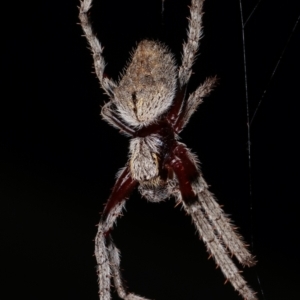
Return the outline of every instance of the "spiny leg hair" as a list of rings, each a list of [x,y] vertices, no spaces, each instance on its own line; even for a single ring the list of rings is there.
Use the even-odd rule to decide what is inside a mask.
[[[111,276],[114,281],[114,285],[120,298],[126,300],[149,300],[149,299],[127,292],[121,275],[120,268],[120,255],[118,250],[114,244],[110,235],[108,237],[107,234],[112,228],[117,219],[121,214],[123,208],[125,204],[125,200],[121,201],[113,208],[111,210],[105,219],[102,218],[98,226],[98,230],[95,241],[95,254],[97,262],[98,279],[99,289],[99,295],[101,300],[111,300],[111,291],[110,287],[111,283]]]
[[[193,93],[189,95],[188,99],[184,102],[180,116],[176,123],[175,128],[176,132],[179,133],[184,127],[188,122],[193,113],[194,113],[199,105],[203,102],[203,98],[207,97],[216,85],[217,81],[217,77],[208,77],[204,82],[204,83],[199,86]]]
[[[199,176],[193,183],[193,191],[197,194],[199,203],[199,209],[202,209],[205,213],[209,221],[222,239],[225,245],[230,251],[239,261],[243,265],[251,266],[255,264],[255,260],[248,250],[242,238],[236,231],[229,218],[225,214],[215,199],[214,195],[209,191],[208,186],[201,173],[198,163],[197,157],[193,154],[187,149],[186,156],[187,154],[188,158],[197,168]]]
[[[233,255],[235,255],[239,262],[243,265],[251,266],[255,264],[255,260],[248,250],[241,236],[236,232],[235,228],[232,224],[230,219],[226,216],[224,212],[216,201],[212,193],[208,190],[208,186],[203,177],[201,175],[193,187],[199,197],[199,201],[213,227],[217,232],[222,239],[225,245]]]
[[[102,54],[104,49],[99,41],[93,32],[92,26],[88,16],[89,11],[91,7],[92,0],[82,0],[80,3],[79,16],[80,22],[86,38],[90,46],[93,56],[95,72],[100,82],[101,86],[105,92],[109,95],[113,95],[113,90],[116,85],[113,81],[108,78],[104,76],[105,62],[104,58]]]
[[[190,8],[190,15],[187,33],[187,41],[183,45],[182,61],[179,70],[179,81],[180,87],[185,86],[188,82],[190,78],[192,72],[192,68],[199,45],[199,41],[202,35],[202,20],[203,12],[202,12],[204,0],[192,0]]]
[[[187,201],[186,196],[182,191],[176,193],[177,202],[182,202],[184,208],[191,217],[194,224],[201,238],[207,246],[208,251],[215,260],[217,264],[221,269],[226,278],[241,295],[247,300],[253,300],[257,299],[253,290],[249,287],[230,257],[226,247],[235,255],[242,264],[250,265],[254,264],[254,260],[248,251],[242,239],[235,231],[230,221],[226,216],[208,189],[208,186],[202,176],[198,166],[196,157],[181,143],[180,150],[176,154],[176,160],[182,161],[182,172],[187,174],[184,176],[177,176],[178,180],[180,177],[184,179],[188,177],[187,173],[184,166],[188,167],[192,163],[198,171],[198,176],[191,186],[194,192],[196,201]]]
[[[194,224],[195,225],[200,237],[206,245],[208,251],[215,260],[217,265],[219,266],[227,280],[229,280],[233,286],[244,299],[249,300],[257,300],[254,291],[248,286],[246,282],[240,274],[240,272],[235,265],[229,256],[229,254],[226,250],[221,241],[219,237],[215,234],[213,226],[208,219],[207,215],[203,212],[203,208],[199,202],[197,202],[189,206],[190,205],[183,204],[183,206],[186,211],[191,217]]]
[[[110,244],[108,247],[111,266],[112,274],[114,281],[114,285],[120,298],[122,299],[129,300],[150,300],[147,298],[145,298],[132,293],[127,293],[125,287],[124,289],[124,285],[120,270],[120,255],[119,251],[115,246],[112,241],[113,240],[110,240]]]

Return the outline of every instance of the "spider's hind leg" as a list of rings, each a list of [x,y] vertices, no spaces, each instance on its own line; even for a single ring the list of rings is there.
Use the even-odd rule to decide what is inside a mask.
[[[179,69],[179,82],[181,87],[187,84],[191,75],[192,71],[191,69],[194,62],[195,58],[199,45],[199,41],[202,35],[202,17],[203,13],[202,12],[203,4],[204,0],[192,0],[190,8],[190,15],[187,33],[187,41],[183,45],[182,63]]]
[[[88,14],[90,9],[92,5],[92,0],[81,0],[80,2],[79,15],[80,23],[91,49],[93,55],[95,72],[100,82],[101,86],[105,91],[109,95],[113,95],[113,90],[116,85],[114,82],[104,75],[105,63],[104,58],[102,54],[103,50],[104,49],[94,33],[89,18]]]
[[[188,122],[193,113],[197,110],[198,106],[203,102],[203,98],[207,97],[216,85],[217,81],[217,77],[208,77],[204,82],[204,83],[199,86],[193,93],[189,95],[188,99],[184,101],[182,108],[174,126],[176,132],[180,132]]]

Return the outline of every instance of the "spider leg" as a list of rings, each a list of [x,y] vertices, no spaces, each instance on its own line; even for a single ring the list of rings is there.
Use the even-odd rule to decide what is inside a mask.
[[[254,292],[247,284],[247,283],[241,275],[240,272],[233,262],[221,241],[219,237],[214,233],[214,228],[209,221],[201,206],[196,203],[189,205],[183,199],[183,206],[187,212],[191,217],[198,231],[201,238],[205,243],[209,253],[213,256],[217,264],[221,269],[225,277],[245,300],[258,300]]]
[[[101,45],[101,44],[93,32],[91,24],[88,15],[89,9],[91,8],[92,0],[81,0],[80,4],[79,13],[79,17],[82,28],[89,44],[93,55],[95,71],[98,78],[102,87],[108,95],[113,96],[113,89],[115,88],[116,84],[111,80],[108,77],[104,76],[105,62],[104,58],[102,54],[104,48]]]
[[[184,127],[188,122],[191,116],[196,110],[199,105],[203,102],[203,98],[208,96],[215,86],[217,82],[217,77],[211,77],[206,79],[204,83],[197,88],[193,93],[189,95],[188,99],[186,99],[186,85],[177,91],[171,107],[168,111],[166,118],[171,124],[174,129],[176,133],[180,133]]]
[[[203,102],[203,98],[208,96],[215,86],[217,82],[217,78],[215,77],[211,77],[206,79],[204,83],[197,88],[192,94],[190,94],[188,98],[184,103],[174,126],[175,131],[178,133],[181,131],[188,122],[191,116],[196,110],[199,105]]]
[[[207,215],[207,217],[214,228],[217,232],[219,236],[221,236],[224,243],[228,248],[230,252],[234,254],[241,264],[251,266],[255,264],[254,258],[253,257],[248,250],[241,236],[237,233],[232,224],[230,220],[225,214],[215,199],[212,193],[209,191],[208,186],[203,177],[197,165],[197,158],[191,153],[180,143],[178,147],[175,151],[176,155],[181,159],[190,170],[193,168],[197,168],[198,175],[197,179],[193,183],[193,191],[197,194],[199,206],[203,209]]]
[[[132,293],[127,293],[126,288],[125,290],[120,270],[120,253],[118,249],[115,246],[111,239],[110,240],[108,244],[108,251],[112,274],[114,280],[114,284],[117,290],[117,292],[120,298],[126,300],[148,300],[147,298],[141,297]]]
[[[236,231],[232,225],[230,219],[226,216],[221,208],[215,199],[212,193],[208,190],[208,186],[203,177],[197,165],[197,159],[187,150],[183,144],[179,144],[173,153],[184,163],[186,169],[191,173],[195,174],[195,168],[197,171],[197,179],[192,182],[193,192],[197,194],[199,208],[201,207],[205,212],[210,222],[216,231],[217,231],[218,235],[222,237],[224,243],[228,248],[237,258],[240,262],[242,264],[250,266],[254,264],[254,260],[252,256],[249,252],[242,238]]]
[[[177,90],[172,104],[167,113],[166,118],[170,123],[173,127],[174,127],[177,121],[178,117],[181,113],[183,106],[184,108],[185,102],[186,90],[186,86],[184,86]]]
[[[177,195],[178,201],[182,201],[185,209],[192,219],[198,231],[200,236],[206,245],[209,252],[214,258],[217,264],[221,269],[226,278],[230,281],[234,288],[247,300],[252,300],[257,299],[251,288],[249,287],[230,257],[228,252],[226,246],[232,251],[234,255],[246,255],[248,261],[251,257],[240,237],[235,232],[230,222],[221,209],[208,190],[205,182],[200,174],[195,160],[183,144],[179,144],[173,149],[173,154],[168,163],[168,167],[174,171],[178,181],[180,191]],[[245,263],[243,256],[243,263]],[[237,246],[234,245],[236,242]]]
[[[120,215],[125,203],[126,197],[129,196],[138,183],[131,177],[129,167],[125,167],[119,174],[111,194],[103,212],[98,228],[97,234],[95,240],[95,254],[97,262],[97,266],[99,285],[99,292],[100,300],[111,300],[110,285],[110,277],[113,277],[115,287],[121,299],[130,300],[148,300],[146,299],[127,292],[123,282],[120,270],[120,264],[119,251],[115,246],[110,235],[110,233],[117,218]]]
[[[194,190],[198,193],[199,200],[207,215],[209,220],[212,224],[214,228],[222,238],[224,243],[231,253],[235,255],[235,256],[242,265],[252,266],[256,263],[254,257],[250,254],[244,241],[241,235],[238,234],[230,219],[228,218],[215,199],[212,193],[208,190],[208,186],[203,177],[199,176],[198,181],[194,185]]]
[[[102,116],[104,120],[105,120],[114,127],[118,129],[122,132],[130,136],[133,136],[135,133],[135,131],[130,127],[123,122],[122,122],[121,118],[117,115],[116,111],[111,108],[112,102],[108,102],[102,107],[101,114]]]
[[[192,71],[191,69],[194,62],[195,56],[198,49],[200,39],[202,35],[202,17],[203,13],[202,12],[203,4],[204,0],[192,0],[190,8],[190,15],[187,34],[187,41],[183,45],[182,63],[179,69],[179,76],[178,74],[180,86],[181,87],[187,84],[191,75]]]

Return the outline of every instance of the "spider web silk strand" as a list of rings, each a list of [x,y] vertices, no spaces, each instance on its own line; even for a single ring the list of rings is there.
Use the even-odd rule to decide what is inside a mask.
[[[249,178],[249,187],[250,199],[252,196],[252,192],[251,171],[251,142],[250,121],[249,105],[248,88],[247,67],[246,60],[245,39],[244,22],[242,4],[241,0],[239,0],[240,6],[240,12],[242,28],[242,33],[243,53],[243,59],[244,73],[245,91],[246,109],[247,129],[247,137],[248,141],[247,144],[248,158]],[[252,202],[251,204],[251,211],[252,209]]]
[[[243,24],[243,28],[245,28],[246,25],[253,15],[257,8],[261,2],[263,0],[259,0],[251,12],[246,20]]]
[[[251,152],[251,140],[250,121],[249,104],[248,87],[247,66],[246,59],[245,36],[245,24],[243,15],[243,11],[242,0],[239,0],[240,11],[242,31],[243,54],[244,75],[245,87],[246,112],[247,128],[247,142],[248,146],[247,148],[248,156],[249,190],[250,213],[251,238],[251,245],[252,251],[254,250],[254,246],[253,225],[253,210],[252,187],[252,175]],[[262,295],[263,299],[265,299],[264,293],[261,284],[259,276],[256,270],[256,277],[259,287],[260,291]],[[250,15],[247,20],[248,21],[251,15]],[[253,10],[251,14],[254,12]]]
[[[288,46],[293,35],[295,31],[298,24],[300,17],[300,13],[295,23],[291,32],[285,45],[275,66],[267,84],[266,83],[266,87],[263,92],[261,96],[258,104],[256,108],[250,121],[250,126],[251,126],[253,121],[256,116],[257,112],[260,107],[261,104],[271,83],[278,68],[278,67],[280,64]]]

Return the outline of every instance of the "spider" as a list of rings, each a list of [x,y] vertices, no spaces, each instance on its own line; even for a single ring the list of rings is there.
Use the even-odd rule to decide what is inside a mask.
[[[100,300],[111,300],[110,284],[112,276],[119,298],[129,300],[146,300],[148,299],[128,292],[124,285],[120,270],[119,251],[114,244],[110,234],[114,224],[132,191],[137,188],[148,201],[159,202],[173,196],[178,204],[181,204],[194,223],[200,237],[204,242],[210,255],[214,258],[226,278],[244,299],[253,300],[257,298],[240,273],[231,258],[233,254],[242,265],[252,266],[255,262],[242,239],[216,201],[201,173],[196,156],[182,143],[178,141],[178,136],[204,98],[211,92],[216,83],[216,78],[209,78],[187,97],[185,91],[192,72],[192,67],[202,33],[202,10],[204,0],[191,0],[187,39],[183,46],[182,62],[179,69],[176,65],[173,55],[162,43],[150,40],[142,40],[137,46],[126,69],[118,83],[104,75],[105,63],[103,55],[103,48],[93,32],[88,15],[92,0],[82,0],[79,15],[82,28],[93,53],[95,71],[102,88],[111,100],[102,107],[101,114],[104,120],[131,138],[128,163],[118,173],[116,182],[102,214],[95,240],[95,252],[99,283]]]

